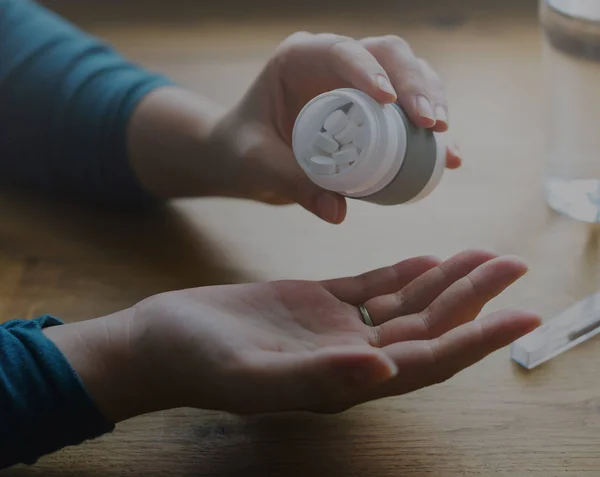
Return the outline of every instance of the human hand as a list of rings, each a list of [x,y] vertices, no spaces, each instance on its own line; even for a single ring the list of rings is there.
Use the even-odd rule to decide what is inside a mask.
[[[331,223],[341,223],[347,214],[345,197],[322,189],[310,181],[296,162],[291,145],[291,136],[294,122],[301,108],[311,99],[319,94],[336,88],[353,87],[362,90],[381,103],[399,102],[415,124],[439,132],[447,131],[448,125],[447,105],[440,80],[432,68],[423,60],[416,57],[404,40],[393,36],[366,38],[359,41],[331,34],[297,33],[282,43],[242,100],[229,112],[199,95],[179,87],[160,88],[147,95],[136,108],[128,127],[128,144],[132,169],[141,185],[155,195],[169,197],[223,196],[250,199],[272,204],[298,204]],[[446,164],[449,169],[459,167],[461,160],[454,148],[447,151]]]
[[[323,190],[311,182],[296,163],[291,146],[291,138],[294,122],[302,107],[313,97],[335,88],[352,87],[362,90],[381,103],[399,102],[415,125],[441,132],[448,130],[447,104],[439,77],[427,62],[415,56],[409,45],[401,38],[389,36],[357,40],[332,34],[296,33],[283,42],[241,102],[221,122],[214,131],[217,141],[234,149],[234,153],[226,156],[238,159],[234,166],[229,166],[230,187],[242,196],[274,204],[297,203],[329,222],[338,223],[344,219],[346,212],[346,202],[343,197]],[[461,161],[455,149],[447,149],[447,168],[457,168]]]
[[[222,410],[237,413],[258,413],[293,410],[335,413],[364,402],[405,393],[443,381],[539,326],[540,318],[524,311],[500,311],[473,322],[485,304],[524,274],[527,267],[517,259],[479,251],[467,251],[443,262],[431,257],[416,258],[356,277],[321,281],[287,281],[201,288],[167,293],[147,299],[131,309],[111,317],[48,330],[77,371],[105,414],[116,421],[149,411],[184,406]],[[375,325],[371,328],[362,321],[357,306],[364,303]]]

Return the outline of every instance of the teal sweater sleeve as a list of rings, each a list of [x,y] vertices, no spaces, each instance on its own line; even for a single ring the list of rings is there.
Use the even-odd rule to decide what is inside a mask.
[[[107,45],[86,34],[40,5],[29,0],[0,0],[0,182],[77,200],[118,206],[141,205],[154,200],[138,183],[129,165],[127,154],[126,131],[131,114],[142,98],[154,89],[171,83],[167,78],[153,74],[125,60]]]
[[[77,375],[58,348],[42,332],[43,328],[63,324],[52,316],[44,316],[35,320],[16,320],[0,325],[0,469],[20,463],[33,464],[41,457],[64,447],[77,444],[111,431],[114,427],[100,413]]]
[[[84,33],[31,0],[0,0],[0,183],[26,187],[81,201],[123,206],[145,204],[154,199],[141,188],[128,163],[126,140],[127,124],[134,109],[144,96],[154,89],[171,83],[168,79],[148,72],[126,61],[108,46]],[[0,326],[0,468],[19,463],[34,463],[40,456],[111,431],[112,427],[100,414],[80,380],[58,349],[42,333],[42,327],[60,324],[50,316],[33,321],[14,321]]]

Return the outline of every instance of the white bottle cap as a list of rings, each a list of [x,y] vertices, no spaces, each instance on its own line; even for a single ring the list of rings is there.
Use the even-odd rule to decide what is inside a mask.
[[[417,201],[429,194],[439,182],[443,173],[445,160],[445,149],[431,131],[414,127],[398,105],[381,105],[365,93],[354,89],[338,89],[321,95],[310,101],[301,111],[296,121],[293,132],[293,148],[297,161],[311,180],[325,189],[337,192],[343,195],[382,204],[396,204]],[[336,163],[336,170],[314,167],[314,161],[322,162],[324,157],[331,157]]]

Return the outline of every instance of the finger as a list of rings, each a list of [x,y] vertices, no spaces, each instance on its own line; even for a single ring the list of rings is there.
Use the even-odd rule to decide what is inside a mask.
[[[324,384],[339,383],[354,387],[374,385],[388,380],[397,374],[396,364],[384,353],[378,350],[362,346],[343,346],[335,348],[324,348],[318,351],[307,354],[304,372],[310,382],[312,376],[320,378]]]
[[[366,50],[359,42],[351,39],[343,39],[335,42],[331,48],[332,59],[335,70],[338,75],[356,88],[365,92],[378,101],[385,103],[392,103],[397,99],[397,95],[388,75],[384,69],[371,53]]]
[[[406,393],[430,385],[446,381],[460,371],[478,362],[491,353],[509,344],[538,327],[541,321],[539,316],[528,312],[504,310],[494,313],[483,319],[468,323],[450,331],[439,338],[428,341],[415,341],[399,343],[388,346],[382,349],[396,364],[398,371],[398,377],[378,388],[375,396],[371,395],[367,399],[375,399],[381,397]]]
[[[455,169],[459,168],[462,164],[462,158],[458,146],[455,144],[451,144],[453,145],[448,146],[446,152],[446,167],[449,169]]]
[[[441,79],[437,73],[425,59],[417,59],[423,73],[426,82],[427,96],[431,103],[435,116],[436,122],[432,129],[436,132],[444,132],[448,130],[449,123],[447,102]]]
[[[440,263],[438,257],[424,256],[409,259],[387,267],[375,270],[356,276],[322,281],[322,285],[332,294],[342,301],[357,306],[366,302],[373,297],[394,292],[401,288]]]
[[[494,253],[482,250],[469,250],[456,255],[424,273],[401,289],[391,294],[378,296],[367,302],[366,306],[375,325],[380,325],[394,318],[423,311],[429,305],[444,291],[454,283],[470,273],[480,265],[497,257]]]
[[[245,388],[258,390],[260,403],[267,411],[287,410],[341,411],[345,405],[351,404],[356,393],[390,380],[397,374],[396,364],[382,351],[364,346],[340,346],[295,353],[267,352],[246,359],[246,367],[255,370],[251,375],[251,381]]]
[[[527,266],[520,260],[513,257],[501,257],[484,263],[466,276],[453,284],[436,299],[423,311],[410,316],[389,321],[379,327],[380,346],[401,341],[430,339],[435,338],[460,325],[475,319],[487,302],[498,295],[527,272]]]
[[[262,152],[257,160],[262,161],[262,166],[255,169],[261,171],[261,177],[257,178],[257,182],[263,182],[268,186],[264,189],[271,189],[279,195],[288,198],[329,223],[338,224],[344,220],[347,210],[345,198],[333,192],[327,191],[314,184],[304,172],[293,157],[293,154],[285,144],[273,140],[266,151]]]
[[[391,103],[396,100],[397,95],[385,70],[370,52],[366,50],[359,42],[351,38],[332,34],[323,34],[297,33],[288,38],[281,46],[277,56],[283,58],[288,65],[295,71],[311,71],[312,76],[321,80],[318,82],[329,89],[351,86],[363,91],[381,103]]]
[[[401,38],[393,36],[375,38],[366,38],[362,42],[365,47],[379,62],[387,72],[398,95],[398,102],[406,112],[414,124],[419,127],[433,128],[436,124],[436,117],[431,98],[438,96],[436,91],[430,92],[428,88],[428,83],[420,63],[407,42]]]

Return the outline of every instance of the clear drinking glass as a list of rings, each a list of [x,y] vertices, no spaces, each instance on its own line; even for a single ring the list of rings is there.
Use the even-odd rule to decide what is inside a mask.
[[[575,219],[587,222],[600,222],[600,0],[540,0],[540,17],[542,30],[544,34],[543,59],[546,112],[546,166],[544,185],[547,203],[554,209]]]

